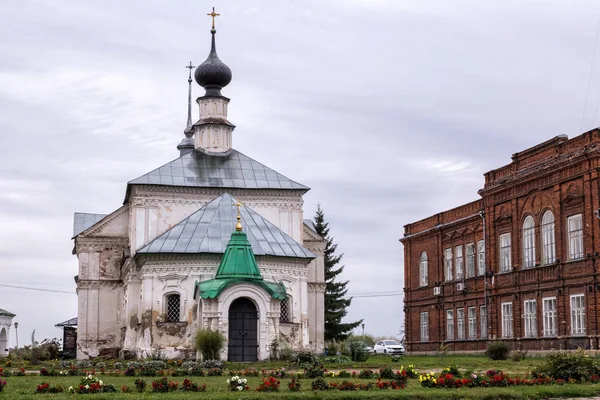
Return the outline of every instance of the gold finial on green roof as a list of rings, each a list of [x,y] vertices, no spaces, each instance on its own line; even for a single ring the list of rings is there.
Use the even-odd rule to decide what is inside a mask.
[[[237,207],[238,210],[237,217],[236,231],[242,231],[242,230],[240,207],[244,205],[239,201],[236,202],[238,203],[233,203],[233,205]]]

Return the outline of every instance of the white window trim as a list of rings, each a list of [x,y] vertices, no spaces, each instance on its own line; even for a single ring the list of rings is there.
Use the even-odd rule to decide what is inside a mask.
[[[483,339],[487,339],[488,334],[487,317],[487,307],[484,305],[479,307],[480,317],[480,338]]]
[[[472,340],[477,338],[477,315],[476,308],[477,307],[473,306],[472,307],[468,307],[467,311],[468,319],[468,339]]]
[[[533,217],[530,215],[525,218],[522,229],[523,261],[523,268],[534,268],[536,263],[535,252],[535,223]]]
[[[557,319],[557,297],[545,297],[542,299],[543,311],[543,337],[556,337],[558,332]],[[554,309],[550,310],[546,307],[548,303],[553,301],[554,305]]]
[[[502,338],[514,338],[514,325],[513,302],[505,302],[501,304],[501,310],[502,332]],[[506,310],[510,310],[510,315],[505,314]]]
[[[464,250],[462,244],[461,245],[455,246],[454,251],[455,251],[454,255],[455,269],[455,278],[456,280],[460,280],[464,278]]]
[[[446,340],[449,341],[453,341],[454,339],[454,313],[453,309],[447,309],[446,312]]]
[[[429,342],[428,312],[422,312],[420,313],[421,333],[421,342]]]
[[[428,259],[427,254],[424,250],[420,255],[419,262],[419,283],[420,287],[424,287],[428,286]]]
[[[555,263],[556,259],[556,248],[555,225],[555,220],[554,215],[551,210],[547,210],[543,215],[542,220],[541,232],[542,238],[542,265],[549,265]],[[547,216],[551,216],[551,221],[547,220]]]
[[[523,318],[524,316],[524,337],[529,338],[533,338],[537,337],[537,303],[535,299],[524,300],[523,307],[524,313]],[[533,310],[530,309],[533,308]]]
[[[585,295],[581,293],[582,294],[575,294],[570,296],[571,326],[571,336],[581,336],[586,335],[586,312]],[[573,307],[575,299],[581,299],[580,301],[581,307],[575,308]]]
[[[477,273],[480,277],[481,276],[485,274],[485,241],[480,239],[477,243],[477,266],[478,270]]]
[[[453,279],[453,252],[452,248],[448,248],[444,249],[444,267],[445,281],[452,281]]]
[[[584,258],[583,239],[583,216],[581,213],[572,215],[567,218],[567,228],[568,250],[569,260],[578,260]],[[571,230],[571,221],[577,220],[579,218],[579,228]]]
[[[505,233],[500,235],[499,236],[499,242],[500,272],[507,272],[511,271],[512,267],[512,242],[511,233]],[[503,246],[502,241],[503,243],[503,238],[507,238],[508,245]]]
[[[476,252],[475,243],[471,242],[466,244],[465,248],[466,256],[466,260],[465,277],[470,278],[475,277],[476,273]]]
[[[465,338],[465,315],[464,308],[458,308],[456,309],[457,329],[457,340],[464,340]]]

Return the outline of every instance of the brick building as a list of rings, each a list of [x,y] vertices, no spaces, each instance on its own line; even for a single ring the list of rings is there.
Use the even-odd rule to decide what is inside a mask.
[[[488,340],[505,339],[515,349],[542,350],[584,348],[598,349],[600,345],[599,311],[600,283],[598,272],[600,261],[600,179],[600,128],[570,139],[561,135],[513,155],[511,163],[486,173],[484,187],[479,191],[480,199],[407,225],[401,240],[404,246],[405,294],[404,304],[406,341],[409,352],[436,351],[442,342],[455,351],[484,350]]]

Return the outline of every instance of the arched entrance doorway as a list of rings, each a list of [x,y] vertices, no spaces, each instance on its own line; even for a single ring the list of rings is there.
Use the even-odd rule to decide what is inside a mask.
[[[7,337],[7,333],[5,328],[0,329],[0,355],[4,355],[7,354],[8,348]]]
[[[239,298],[231,303],[229,310],[229,333],[228,356],[228,361],[257,361],[258,357],[258,313],[255,305],[249,298]]]

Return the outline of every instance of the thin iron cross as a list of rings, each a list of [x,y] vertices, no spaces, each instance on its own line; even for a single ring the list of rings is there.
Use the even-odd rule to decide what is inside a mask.
[[[215,13],[215,7],[212,7],[212,12],[207,14],[208,16],[212,17],[212,29],[215,29],[215,24],[214,24],[216,15],[217,16],[221,16],[219,15],[221,14]]]
[[[193,68],[195,68],[195,66],[193,66],[191,60],[189,64],[190,65],[185,66],[185,68],[189,69],[189,76],[188,80],[191,84],[191,73]]]

